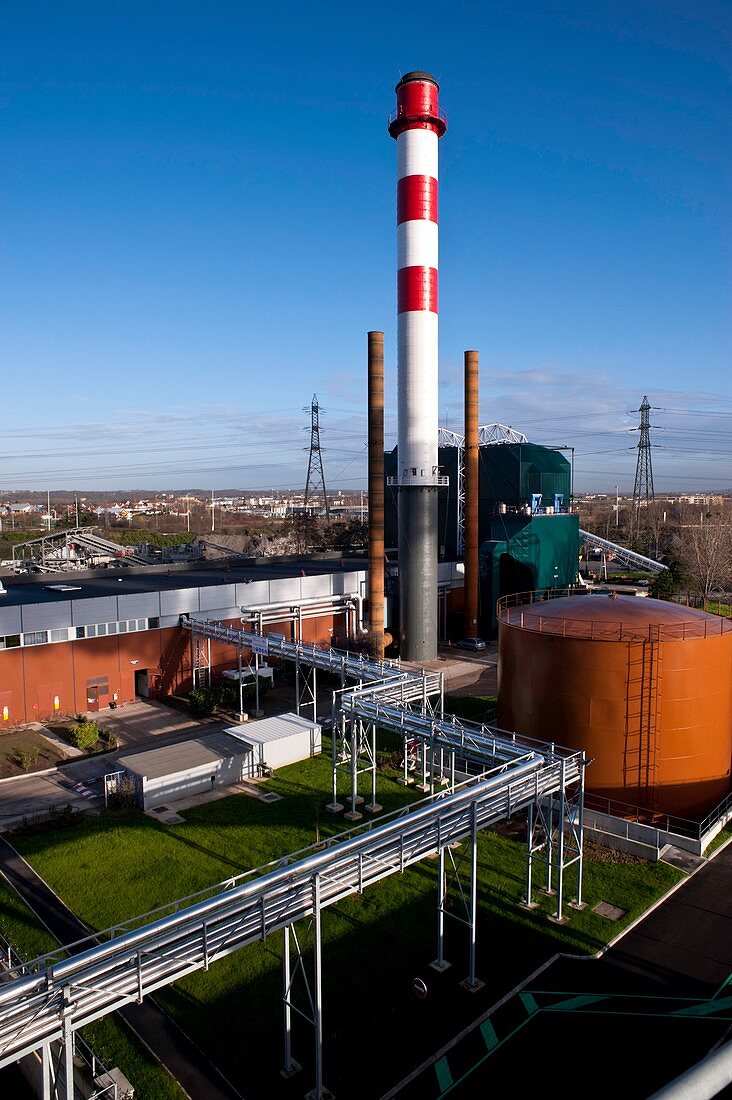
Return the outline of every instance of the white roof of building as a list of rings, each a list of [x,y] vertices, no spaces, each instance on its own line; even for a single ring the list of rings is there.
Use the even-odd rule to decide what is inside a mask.
[[[151,749],[119,757],[118,766],[133,775],[143,776],[150,780],[178,774],[245,754],[247,750],[241,742],[225,736],[225,731],[211,734],[174,744]]]
[[[317,722],[294,713],[288,713],[227,728],[224,732],[245,742],[259,744],[299,735],[315,728],[320,728]]]

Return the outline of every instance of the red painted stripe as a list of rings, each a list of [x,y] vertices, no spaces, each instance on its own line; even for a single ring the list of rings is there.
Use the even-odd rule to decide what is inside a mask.
[[[412,220],[428,220],[438,223],[438,181],[431,176],[419,175],[405,176],[397,181],[397,224]]]
[[[399,87],[397,93],[397,109],[389,124],[389,132],[394,139],[405,130],[418,128],[432,130],[440,137],[445,133],[447,125],[444,113],[440,111],[438,87],[430,81],[418,81],[409,82]]]
[[[399,269],[398,274],[398,313],[422,310],[438,313],[438,273],[435,268],[419,266],[412,266]]]
[[[399,115],[407,116],[407,118],[426,117],[435,118],[439,117],[438,112],[439,93],[438,88],[434,83],[425,81],[410,81],[400,87],[397,93],[397,107]]]

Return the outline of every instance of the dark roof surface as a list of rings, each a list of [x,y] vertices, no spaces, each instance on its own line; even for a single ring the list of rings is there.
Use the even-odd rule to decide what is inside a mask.
[[[2,581],[7,593],[0,595],[0,607],[172,590],[184,588],[198,588],[254,581],[330,574],[334,572],[349,572],[367,569],[367,558],[333,558],[324,559],[266,559],[237,563],[222,562],[164,566],[138,567],[88,572],[36,575],[32,577],[2,576]],[[54,591],[48,587],[58,585],[74,586],[74,591]]]
[[[559,597],[502,607],[499,600],[498,620],[505,626],[568,638],[582,638],[593,641],[671,641],[732,635],[732,622],[720,616],[666,601],[612,592],[608,594],[593,594]]]

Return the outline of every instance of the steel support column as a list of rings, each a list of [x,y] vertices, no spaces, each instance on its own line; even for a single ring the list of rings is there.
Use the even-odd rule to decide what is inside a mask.
[[[532,885],[533,857],[534,849],[533,845],[534,833],[534,823],[535,809],[533,803],[529,805],[527,812],[527,843],[526,866],[526,886],[525,899],[522,906],[530,909],[538,907],[538,903],[534,902],[532,896]]]
[[[477,816],[477,808],[474,804],[472,814],[472,821],[470,842],[471,850],[471,873],[468,929],[469,927],[469,973],[468,978],[460,984],[471,992],[476,992],[484,986],[484,982],[480,981],[476,976],[477,909],[477,871],[478,867],[477,848],[478,825]]]
[[[337,706],[337,693],[333,692],[333,719],[331,735],[332,739],[332,802],[325,807],[329,813],[340,813],[344,807],[338,800],[337,790],[338,770],[343,753],[343,746],[345,739],[346,716]]]
[[[313,956],[314,978],[313,1020],[315,1032],[315,1086],[307,1095],[306,1100],[332,1100],[332,1093],[323,1085],[323,1026],[322,989],[322,954],[321,929],[320,876],[316,873],[313,877]]]
[[[45,1043],[42,1048],[42,1100],[52,1100],[52,1094],[51,1090],[52,1080],[52,1065],[50,1045]]]
[[[444,959],[444,941],[446,885],[445,862],[445,850],[444,845],[440,845],[438,852],[437,897],[437,957],[430,965],[436,971],[441,972],[449,968],[451,964]]]
[[[300,659],[295,661],[296,673],[296,712],[299,716],[301,711],[312,707],[313,722],[317,720],[317,669],[315,665],[303,664],[302,669]]]
[[[361,720],[356,718],[351,720],[350,727],[351,731],[350,742],[350,774],[351,790],[350,794],[351,808],[344,816],[345,821],[354,822],[362,820],[362,815],[356,808],[359,801],[358,788],[358,761],[361,737]]]
[[[556,847],[557,857],[556,861],[557,873],[557,885],[556,889],[557,907],[555,917],[555,922],[563,922],[565,919],[562,912],[564,891],[565,830],[566,806],[566,801],[564,785],[565,781],[565,761],[561,760],[560,765],[562,787],[559,793],[557,812],[557,842]]]
[[[291,999],[292,978],[290,948],[290,928],[286,926],[283,930],[283,997],[284,1019],[284,1063],[280,1074],[287,1079],[302,1069],[300,1065],[292,1056],[292,1010]]]
[[[567,763],[563,757],[555,763],[560,779],[555,796],[537,797],[536,802],[528,807],[527,824],[526,895],[522,906],[532,909],[538,907],[533,898],[533,864],[538,859],[543,859],[545,864],[545,885],[539,888],[541,893],[557,899],[555,911],[549,919],[562,924],[567,918],[564,913],[566,885],[565,874],[570,867],[577,865],[577,896],[568,903],[570,908],[581,909],[585,907],[582,897],[583,881],[583,811],[585,762],[583,753],[579,779],[574,785],[567,783]]]
[[[242,671],[242,647],[239,643],[237,647],[238,671],[239,705],[239,715],[241,721],[243,714],[243,694]]]
[[[74,1100],[74,1063],[73,1059],[74,1051],[74,1035],[70,1019],[66,1019],[64,1023],[64,1076],[65,1100]],[[70,990],[66,990],[64,996],[66,1001],[70,1001]]]
[[[370,743],[371,767],[371,802],[365,805],[365,809],[374,815],[382,811],[382,806],[377,801],[377,724],[374,722],[368,724]]]

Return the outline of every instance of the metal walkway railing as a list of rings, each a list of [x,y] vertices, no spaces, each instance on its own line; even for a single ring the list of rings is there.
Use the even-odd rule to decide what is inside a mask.
[[[381,822],[360,835],[244,883],[141,927],[128,929],[119,925],[95,937],[106,941],[60,960],[56,952],[24,965],[27,975],[0,986],[0,1067],[93,1021],[172,982],[305,917],[311,916],[317,903],[323,909],[471,834],[558,790],[563,780],[559,763],[547,765],[537,753],[494,776],[407,813],[395,820]]]
[[[577,901],[581,900],[583,755],[431,712],[426,700],[444,689],[441,674],[405,669],[398,664],[287,641],[279,635],[255,635],[221,624],[183,618],[180,625],[197,635],[270,653],[302,664],[356,681],[354,687],[335,693],[339,725],[353,729],[382,727],[422,742],[424,753],[448,750],[453,760],[453,785],[428,801],[327,843],[324,850],[300,853],[113,928],[24,965],[22,975],[0,987],[0,1068],[40,1047],[47,1054],[51,1043],[63,1040],[67,1078],[72,1064],[75,1030],[165,986],[281,929],[284,934],[285,1071],[290,1073],[296,1065],[291,1056],[290,929],[303,918],[313,919],[313,963],[316,973],[312,1019],[316,1045],[314,1098],[323,1098],[320,921],[321,910],[435,853],[438,857],[438,963],[443,966],[443,935],[446,873],[445,854],[456,843],[470,837],[470,899],[465,924],[469,931],[470,959],[469,989],[481,986],[475,975],[478,831],[521,810],[528,810],[526,901],[532,901],[532,860],[546,858],[548,889],[556,875],[557,917],[562,919],[563,870],[576,862],[578,869]],[[482,774],[458,788],[454,786],[455,756],[478,761]]]
[[[535,751],[548,759],[566,759],[569,783],[579,779],[580,763],[579,754],[501,730],[493,725],[470,723],[454,716],[442,717],[426,713],[426,700],[442,693],[442,674],[422,669],[407,669],[397,661],[372,659],[361,654],[352,654],[311,644],[288,641],[280,635],[271,633],[266,636],[269,654],[325,671],[356,682],[356,686],[338,694],[338,709],[348,717],[376,723],[380,727],[410,738],[418,738],[434,747],[456,752],[463,757],[491,767],[497,762],[520,759],[529,751]],[[183,615],[181,626],[203,637],[246,647],[262,642],[262,636],[220,623],[193,619]]]

